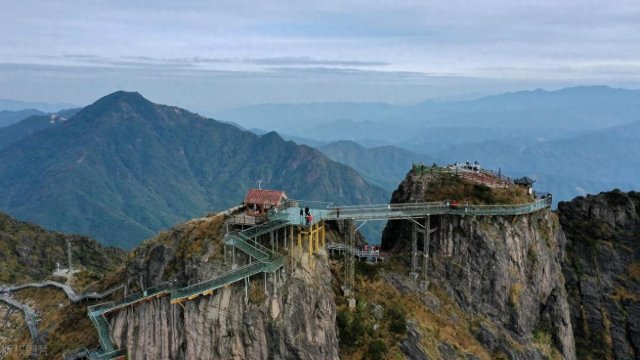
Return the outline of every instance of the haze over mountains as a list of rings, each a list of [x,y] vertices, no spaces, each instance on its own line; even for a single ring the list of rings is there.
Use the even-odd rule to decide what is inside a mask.
[[[18,111],[26,109],[33,109],[38,110],[41,112],[55,112],[64,109],[73,108],[78,106],[67,103],[54,103],[54,104],[42,102],[29,102],[10,99],[0,99],[0,110],[14,111]]]
[[[50,127],[54,127],[61,124],[69,119],[77,113],[81,109],[78,108],[65,110],[50,114],[38,114],[27,117],[10,125],[4,127],[0,127],[0,150],[1,150],[11,144],[18,141],[24,137],[39,131]]]
[[[33,109],[18,110],[18,111],[3,110],[0,107],[0,128],[13,124],[22,120],[27,117],[34,115],[42,115],[43,112]]]
[[[153,104],[137,93],[117,92],[98,100],[61,124],[34,133],[0,150],[0,208],[18,218],[33,221],[53,229],[93,235],[104,243],[130,247],[160,230],[181,221],[240,203],[247,189],[257,185],[257,180],[263,180],[263,187],[284,189],[293,198],[335,201],[341,203],[366,203],[387,201],[386,191],[368,183],[353,169],[328,159],[317,150],[285,141],[273,132],[260,137],[247,131],[203,117],[175,107]]]
[[[312,137],[314,141],[324,141],[318,149],[333,149],[326,153],[335,160],[349,158],[352,153],[338,150],[344,147],[326,144],[342,140],[353,140],[365,146],[394,145],[420,155],[427,163],[434,159],[440,164],[463,161],[480,161],[484,166],[501,169],[511,176],[527,175],[538,180],[538,189],[554,192],[556,200],[567,200],[587,192],[596,192],[614,188],[631,189],[638,186],[640,139],[637,129],[640,118],[640,90],[615,89],[604,86],[566,88],[555,91],[536,90],[502,94],[472,100],[443,102],[429,101],[410,106],[398,106],[374,103],[270,104],[230,109],[217,116],[250,128],[269,126],[302,143],[309,143],[304,138]],[[387,161],[378,159],[372,163],[366,156],[359,156],[359,164],[349,162],[352,166],[365,174],[364,168],[371,168]],[[401,179],[392,171],[388,171],[393,178],[388,180],[390,184]],[[381,152],[381,158],[393,158],[392,153],[385,157]]]

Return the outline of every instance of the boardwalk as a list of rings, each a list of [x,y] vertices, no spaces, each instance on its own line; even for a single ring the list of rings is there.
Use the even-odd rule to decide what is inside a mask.
[[[116,349],[110,337],[108,324],[105,314],[130,306],[154,297],[169,295],[171,303],[176,304],[206,295],[211,295],[215,290],[242,280],[246,283],[249,277],[261,273],[272,273],[284,265],[283,255],[268,249],[258,243],[256,239],[260,236],[287,227],[295,227],[312,228],[321,222],[329,220],[355,220],[359,221],[380,220],[396,220],[422,218],[435,215],[474,216],[513,216],[535,212],[551,206],[551,197],[524,204],[508,205],[488,205],[452,206],[440,202],[342,206],[338,215],[338,209],[332,203],[289,200],[279,207],[269,212],[265,223],[226,236],[224,241],[226,245],[234,247],[247,254],[253,261],[239,268],[231,270],[206,281],[185,287],[177,288],[168,283],[160,285],[116,302],[111,302],[93,306],[88,309],[88,314],[98,331],[103,359],[124,354],[124,349]],[[374,257],[379,258],[387,254],[357,249],[344,244],[333,244],[331,248],[352,253],[359,257]],[[300,216],[299,208],[309,207],[314,219],[309,224]]]

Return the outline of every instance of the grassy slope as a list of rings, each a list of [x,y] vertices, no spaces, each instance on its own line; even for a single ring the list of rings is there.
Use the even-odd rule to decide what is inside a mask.
[[[84,284],[99,279],[104,273],[112,271],[121,265],[125,255],[124,251],[116,248],[104,247],[94,240],[81,236],[64,234],[48,231],[36,225],[15,220],[6,215],[0,213],[0,283],[11,284],[18,284],[33,281],[39,281],[51,278],[51,274],[56,268],[56,263],[60,263],[62,267],[66,267],[67,261],[67,241],[71,242],[72,254],[72,261],[75,268],[83,270],[79,275]]]

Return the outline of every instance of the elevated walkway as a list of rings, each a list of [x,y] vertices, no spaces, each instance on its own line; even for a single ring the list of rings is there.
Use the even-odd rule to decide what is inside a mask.
[[[552,201],[551,196],[524,204],[504,205],[469,205],[459,204],[455,206],[441,202],[407,203],[343,206],[339,207],[340,211],[338,215],[338,207],[330,203],[327,207],[313,208],[310,210],[314,216],[314,224],[323,220],[334,220],[349,219],[357,221],[380,220],[398,220],[423,217],[432,215],[509,216],[520,215],[534,212],[551,207]],[[289,214],[289,223],[293,225],[301,225],[308,226],[308,224],[302,224],[299,220],[299,216],[295,200],[285,205],[283,211]]]
[[[110,338],[109,325],[105,317],[108,313],[156,297],[169,295],[172,304],[177,304],[202,296],[211,295],[214,291],[261,273],[272,273],[284,265],[284,256],[261,245],[254,239],[258,237],[289,226],[303,227],[317,230],[318,224],[326,220],[341,220],[345,219],[365,221],[374,220],[388,220],[418,218],[431,215],[488,216],[500,216],[519,215],[534,212],[551,206],[551,197],[525,204],[513,205],[475,205],[469,206],[459,205],[455,207],[441,203],[414,203],[348,206],[340,207],[340,214],[338,208],[329,203],[289,200],[276,210],[269,212],[267,222],[239,232],[228,234],[224,239],[225,244],[237,248],[256,260],[244,266],[226,272],[206,281],[180,288],[175,287],[169,283],[162,284],[125,298],[116,302],[111,302],[89,307],[88,314],[98,331],[102,349],[99,355],[103,359],[116,358],[124,354],[124,349],[116,349]],[[345,244],[333,244],[334,249],[347,251],[359,257],[367,257],[380,256],[380,253],[368,252],[353,248],[347,248]],[[308,206],[314,218],[312,223],[304,223],[298,210]],[[315,247],[318,247],[318,235],[313,236],[313,231],[307,230],[310,235],[309,246],[310,254],[315,237]],[[297,240],[300,245],[300,232]]]
[[[96,292],[79,294],[75,292],[71,286],[55,281],[48,280],[42,282],[25,284],[6,288],[9,292],[13,292],[28,288],[33,288],[56,287],[64,291],[71,302],[76,303],[85,300],[100,300],[123,288],[123,285],[118,285],[107,290],[101,293]]]
[[[550,207],[552,203],[551,197],[537,200],[530,203],[513,205],[469,205],[459,204],[455,206],[444,204],[443,202],[421,203],[388,204],[380,205],[350,206],[340,207],[340,214],[338,218],[337,208],[321,212],[322,219],[327,220],[335,220],[341,218],[346,218],[356,220],[397,220],[422,217],[430,215],[489,216],[511,216],[532,213]]]
[[[389,252],[383,252],[379,250],[365,250],[354,247],[349,246],[343,243],[335,243],[331,244],[326,245],[327,250],[343,251],[347,251],[352,254],[356,257],[361,259],[364,258],[381,259],[385,259],[389,256]]]

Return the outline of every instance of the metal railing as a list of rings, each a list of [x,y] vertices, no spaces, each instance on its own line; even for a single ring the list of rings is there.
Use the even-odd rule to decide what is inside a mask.
[[[224,273],[219,275],[214,278],[195,284],[172,291],[170,295],[172,301],[178,299],[182,299],[208,291],[212,291],[224,286],[235,282],[263,271],[265,264],[261,262],[254,262],[241,267]]]
[[[364,258],[385,258],[389,256],[389,252],[383,252],[379,250],[367,250],[361,249],[354,247],[349,246],[343,243],[336,243],[332,244],[327,244],[326,247],[328,250],[347,251],[353,255],[357,257]]]
[[[470,205],[460,204],[454,205],[441,202],[393,204],[380,205],[350,206],[340,208],[340,217],[337,216],[337,208],[329,211],[323,214],[323,220],[345,218],[359,220],[390,219],[401,219],[431,215],[472,215],[476,216],[485,215],[491,215],[495,216],[506,215],[519,215],[534,212],[551,206],[552,202],[552,197],[537,200],[530,203],[509,205]]]

